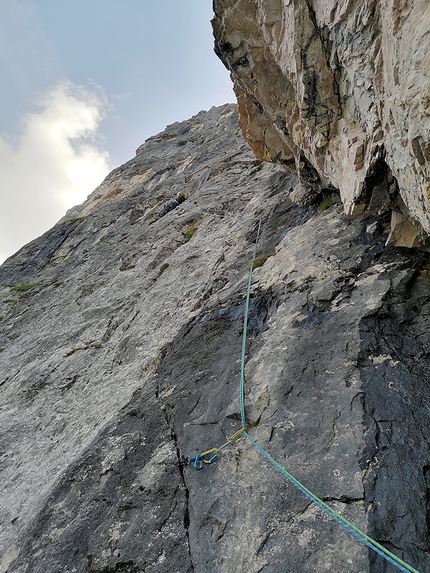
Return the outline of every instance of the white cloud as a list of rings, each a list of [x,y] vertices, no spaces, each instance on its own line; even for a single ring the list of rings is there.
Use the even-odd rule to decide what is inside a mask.
[[[87,196],[103,179],[111,168],[108,153],[100,149],[95,140],[98,128],[107,105],[98,88],[91,91],[81,86],[77,86],[68,81],[63,81],[51,89],[40,103],[40,111],[26,116],[23,122],[23,129],[15,146],[0,136],[0,263],[24,244],[43,233],[62,217],[67,209],[83,201]]]

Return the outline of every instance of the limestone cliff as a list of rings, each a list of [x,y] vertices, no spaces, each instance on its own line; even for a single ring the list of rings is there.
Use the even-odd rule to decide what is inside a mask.
[[[332,186],[340,191],[346,214],[351,217],[392,211],[392,231],[387,243],[395,245],[414,246],[424,243],[430,231],[430,82],[430,6],[427,0],[214,0],[215,18],[213,22],[217,52],[231,73],[239,104],[240,122],[244,136],[259,159],[276,162],[289,170],[297,170],[303,182],[317,185],[321,188]]]
[[[257,256],[272,254],[253,274],[245,374],[245,403],[250,435],[303,484],[367,533],[423,573],[430,573],[429,542],[430,451],[429,440],[430,265],[426,252],[387,246],[384,215],[346,221],[334,197],[319,206],[299,207],[288,199],[293,180],[276,166],[256,160],[238,131],[236,106],[230,105],[202,113],[146,141],[131,161],[112,172],[84,204],[69,212],[56,226],[5,262],[0,269],[0,457],[0,573],[173,573],[345,573],[391,573],[395,570],[329,519],[276,471],[247,440],[225,449],[218,461],[197,473],[183,458],[223,444],[239,427],[239,373],[246,288],[259,217],[264,217]],[[155,218],[164,203],[182,189],[188,200],[163,218]]]

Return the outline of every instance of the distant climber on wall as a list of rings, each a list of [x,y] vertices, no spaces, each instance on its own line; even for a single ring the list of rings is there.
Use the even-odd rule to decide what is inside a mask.
[[[169,212],[173,210],[186,200],[185,193],[182,191],[177,193],[176,198],[172,200],[165,204],[163,209],[159,214],[158,218],[162,218],[163,217]]]

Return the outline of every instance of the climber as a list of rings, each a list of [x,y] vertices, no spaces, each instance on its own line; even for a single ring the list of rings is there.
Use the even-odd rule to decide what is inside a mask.
[[[177,207],[183,202],[186,200],[185,193],[181,191],[177,193],[176,198],[172,200],[165,204],[163,210],[159,213],[158,218],[161,218],[171,211]]]

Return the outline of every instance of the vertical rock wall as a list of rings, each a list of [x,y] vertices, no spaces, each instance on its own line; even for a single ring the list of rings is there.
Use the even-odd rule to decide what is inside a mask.
[[[388,243],[412,247],[421,244],[430,231],[429,204],[430,52],[429,48],[430,8],[427,0],[214,0],[215,17],[213,21],[216,52],[230,71],[238,101],[241,127],[245,137],[259,159],[276,162],[285,168],[297,170],[303,181],[324,187],[333,186],[340,191],[346,215],[356,216],[393,211],[392,230]]]
[[[0,415],[0,482],[0,573],[84,572],[89,573],[312,573],[391,573],[395,571],[317,509],[245,440],[225,449],[217,462],[197,473],[184,458],[221,445],[239,428],[239,374],[246,287],[259,216],[264,218],[257,256],[272,254],[253,274],[245,374],[245,402],[250,435],[305,486],[422,573],[429,573],[429,347],[430,278],[428,256],[419,251],[387,247],[382,218],[345,220],[340,203],[322,209],[292,205],[287,193],[294,181],[275,166],[255,160],[239,133],[235,106],[224,106],[170,127],[141,146],[135,158],[112,173],[84,204],[74,209],[50,231],[21,250],[0,268]],[[187,201],[159,221],[156,217],[164,202],[180,190],[186,191]]]

